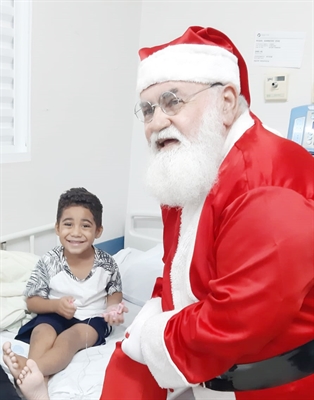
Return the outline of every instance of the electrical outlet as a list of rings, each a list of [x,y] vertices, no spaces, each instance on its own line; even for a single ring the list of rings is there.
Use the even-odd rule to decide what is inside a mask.
[[[269,75],[265,77],[264,86],[264,95],[265,101],[286,101],[287,99],[288,80],[288,76],[285,74],[281,74],[283,75]]]

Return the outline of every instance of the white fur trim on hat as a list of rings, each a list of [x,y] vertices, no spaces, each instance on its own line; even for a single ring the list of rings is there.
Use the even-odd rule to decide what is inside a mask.
[[[137,92],[140,93],[145,89],[154,84],[169,81],[183,81],[203,83],[212,83],[216,82],[227,83],[233,83],[240,93],[240,81],[239,70],[236,56],[222,47],[199,44],[176,44],[162,49],[154,53],[140,62],[138,73],[137,88]]]

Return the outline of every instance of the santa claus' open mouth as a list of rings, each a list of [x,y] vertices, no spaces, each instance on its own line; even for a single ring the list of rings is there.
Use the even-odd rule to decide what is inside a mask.
[[[156,141],[156,145],[158,149],[159,150],[160,150],[172,144],[177,144],[180,142],[177,139],[173,138],[168,138],[164,139],[160,139]]]

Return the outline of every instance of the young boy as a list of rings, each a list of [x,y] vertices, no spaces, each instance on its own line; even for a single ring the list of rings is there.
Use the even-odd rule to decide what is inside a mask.
[[[46,386],[49,377],[65,368],[79,350],[89,347],[104,344],[112,329],[111,325],[118,325],[124,321],[124,312],[129,311],[122,303],[122,290],[121,279],[117,264],[111,256],[103,251],[93,246],[94,240],[100,237],[103,229],[102,224],[102,205],[97,197],[83,188],[73,188],[62,194],[59,199],[55,229],[61,244],[44,255],[39,261],[32,272],[24,293],[28,310],[38,315],[20,329],[16,338],[30,344],[28,357],[36,362],[39,370],[45,378]],[[21,382],[20,377],[26,367],[27,359],[12,352],[10,341],[3,344],[3,358],[17,382]]]

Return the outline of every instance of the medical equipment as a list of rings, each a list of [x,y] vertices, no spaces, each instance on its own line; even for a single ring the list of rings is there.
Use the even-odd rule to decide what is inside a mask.
[[[307,150],[314,156],[314,104],[310,104],[312,105],[307,105],[296,107],[291,110],[289,126],[287,138],[296,142],[302,146]]]

